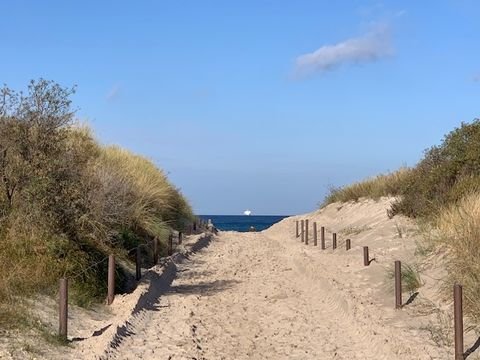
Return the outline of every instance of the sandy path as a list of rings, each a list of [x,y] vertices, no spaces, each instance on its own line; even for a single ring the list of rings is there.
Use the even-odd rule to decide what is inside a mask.
[[[108,357],[112,359],[350,359],[451,359],[449,351],[437,347],[429,341],[427,336],[413,327],[406,326],[403,320],[405,315],[391,309],[391,304],[385,304],[377,296],[379,282],[372,282],[371,269],[361,267],[360,247],[355,247],[348,253],[335,255],[302,245],[294,238],[292,220],[269,232],[259,233],[222,233],[209,246],[178,266],[178,273],[169,290],[160,297],[155,309],[145,311],[133,327],[131,332]]]

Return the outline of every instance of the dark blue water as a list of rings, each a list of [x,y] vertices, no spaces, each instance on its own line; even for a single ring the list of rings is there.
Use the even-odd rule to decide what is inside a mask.
[[[288,216],[257,216],[253,215],[249,216],[242,215],[238,216],[234,215],[201,215],[200,217],[205,220],[211,219],[212,222],[217,229],[225,231],[235,231],[244,232],[248,231],[252,225],[256,231],[261,231],[266,229],[272,225],[278,222],[287,217]]]

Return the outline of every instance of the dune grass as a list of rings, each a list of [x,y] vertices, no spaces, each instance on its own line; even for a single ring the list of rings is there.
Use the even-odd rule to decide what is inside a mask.
[[[407,292],[411,295],[415,293],[423,284],[420,273],[418,270],[418,267],[407,263],[402,263],[401,269],[402,291]],[[386,277],[387,279],[388,288],[393,292],[394,288],[394,284],[395,272],[393,267],[388,269]]]
[[[120,260],[116,270],[117,291],[122,291],[128,282],[133,255],[129,250],[141,244],[149,245],[154,238],[165,241],[170,230],[184,230],[185,225],[194,218],[187,200],[152,161],[118,147],[104,147],[95,140],[90,129],[75,123],[70,97],[75,90],[63,88],[54,82],[42,80],[31,82],[25,94],[5,87],[0,89],[0,270],[0,328],[9,327],[24,316],[16,310],[22,298],[41,294],[54,295],[57,290],[58,279],[65,276],[71,279],[70,300],[85,307],[96,301],[103,301],[106,289],[107,257],[112,252]]]
[[[395,196],[400,194],[408,177],[411,175],[411,169],[406,167],[392,173],[379,175],[372,178],[342,187],[332,188],[324,200],[322,206],[324,206],[334,202],[340,202],[357,201],[361,198],[368,198],[377,200],[384,196]]]
[[[458,283],[463,285],[464,301],[465,311],[473,321],[475,323],[480,324],[480,251],[480,193],[474,192],[464,197],[460,201],[445,208],[439,213],[434,222],[435,228],[433,240],[436,241],[438,251],[447,251],[445,258],[448,275],[444,282],[444,292],[447,297],[451,297],[453,284]]]

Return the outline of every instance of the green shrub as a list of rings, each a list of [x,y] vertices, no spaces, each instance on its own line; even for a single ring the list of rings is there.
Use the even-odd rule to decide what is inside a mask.
[[[467,193],[480,188],[480,120],[476,119],[470,124],[462,123],[460,127],[447,134],[440,145],[432,147],[426,152],[424,157],[413,170],[400,193],[402,197],[392,206],[392,214],[400,213],[412,217],[425,217],[434,216],[441,208],[459,200]]]
[[[65,276],[71,279],[71,300],[85,306],[96,300],[103,300],[106,290],[107,255],[114,253],[119,259],[116,274],[117,291],[124,289],[131,275],[128,264],[131,254],[127,250],[150,241],[155,237],[165,240],[172,227],[180,231],[193,217],[191,208],[179,190],[172,185],[163,172],[147,159],[116,147],[103,147],[96,142],[88,128],[76,126],[70,98],[75,89],[66,89],[53,82],[42,80],[31,82],[25,94],[16,92],[6,87],[0,89],[0,271],[0,309],[10,314],[11,305],[22,296],[29,296],[38,293],[55,294],[59,278]],[[7,325],[8,317],[0,317],[0,326]]]

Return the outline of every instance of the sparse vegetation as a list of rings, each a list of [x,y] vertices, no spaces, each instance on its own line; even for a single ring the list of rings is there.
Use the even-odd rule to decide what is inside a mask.
[[[412,170],[408,168],[402,168],[399,170],[389,174],[382,175],[343,187],[331,188],[322,205],[324,206],[334,202],[340,202],[357,201],[361,198],[370,198],[376,200],[384,196],[393,196],[400,195],[405,183],[409,177]]]
[[[480,269],[480,264],[478,259],[480,258],[480,193],[472,193],[463,198],[461,201],[446,208],[441,212],[435,220],[436,230],[434,239],[437,243],[437,248],[441,251],[446,251],[448,255],[444,257],[446,262],[448,277],[444,285],[446,293],[451,294],[453,283],[461,283],[464,287],[464,301],[465,311],[476,324],[480,323],[480,283],[479,279]]]
[[[365,225],[363,226],[353,226],[347,227],[341,230],[338,232],[346,236],[351,235],[357,235],[365,231],[367,231],[371,229],[371,227]]]
[[[126,262],[130,260],[128,250],[155,237],[165,241],[170,228],[181,230],[193,216],[189,205],[178,189],[171,184],[163,172],[147,159],[116,147],[103,147],[97,143],[87,128],[76,126],[70,97],[75,90],[63,88],[54,82],[42,80],[31,82],[25,95],[5,87],[0,90],[0,272],[0,326],[9,326],[16,313],[11,304],[17,302],[19,297],[40,293],[51,294],[55,292],[59,276],[76,276],[71,287],[71,300],[86,306],[92,301],[104,299],[107,263],[100,261],[113,252]],[[119,291],[125,285],[128,271],[120,265],[117,272]]]
[[[426,255],[434,251],[447,253],[444,257],[449,275],[444,284],[446,293],[450,294],[453,283],[457,282],[464,285],[464,298],[465,310],[473,323],[480,324],[480,266],[478,260],[480,256],[480,120],[476,119],[470,123],[463,123],[444,137],[440,145],[428,149],[423,158],[416,166],[410,169],[402,169],[395,173],[384,175],[345,187],[332,190],[323,203],[355,201],[362,197],[375,199],[384,195],[396,196],[396,200],[388,211],[390,217],[400,214],[416,219],[423,227],[423,240],[418,242],[417,254]],[[420,280],[413,268],[404,267],[406,272],[402,276],[407,287],[413,288],[418,287]],[[397,227],[398,236],[403,237],[403,231]]]
[[[401,277],[402,281],[402,291],[407,292],[412,295],[423,285],[420,274],[417,267],[410,265],[406,263],[402,263]],[[390,268],[387,272],[387,283],[389,284],[389,288],[393,291],[393,281],[395,274],[394,269]]]

